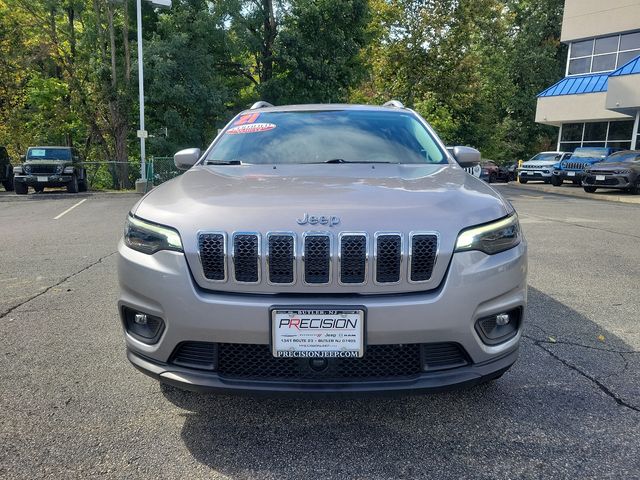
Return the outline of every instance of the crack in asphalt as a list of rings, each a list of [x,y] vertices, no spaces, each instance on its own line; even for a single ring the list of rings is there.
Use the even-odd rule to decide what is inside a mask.
[[[534,345],[540,348],[553,358],[563,364],[563,365],[587,379],[599,388],[604,393],[615,401],[619,405],[640,413],[640,407],[637,407],[626,402],[613,392],[605,385],[601,381],[585,372],[575,365],[562,358],[555,353],[544,346],[545,342],[540,341],[526,337],[533,341]]]
[[[116,254],[118,252],[111,252],[88,265],[73,273],[63,278],[57,282],[45,288],[45,289],[38,293],[11,307],[7,310],[1,313],[0,314],[0,319],[4,318],[22,306],[47,293],[54,288],[64,283],[70,279],[101,263],[106,259]]]
[[[552,345],[567,345],[579,347],[598,351],[614,353],[619,354],[635,354],[640,353],[640,351],[630,350],[614,350],[614,349],[595,347],[597,346],[586,345],[574,342],[562,340],[557,340],[553,341],[549,340],[544,340],[533,337],[524,334],[521,336],[535,342]],[[541,328],[539,327],[547,336],[554,336],[546,332]]]

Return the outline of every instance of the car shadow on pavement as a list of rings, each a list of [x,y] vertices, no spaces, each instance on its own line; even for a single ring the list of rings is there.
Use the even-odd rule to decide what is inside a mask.
[[[613,475],[637,467],[638,421],[640,417],[639,356],[628,346],[579,313],[537,290],[530,288],[530,303],[520,359],[502,379],[471,388],[436,394],[354,398],[328,397],[254,397],[188,393],[163,385],[162,392],[184,418],[181,436],[187,448],[197,461],[230,478],[452,478],[539,477],[555,475],[574,477]]]

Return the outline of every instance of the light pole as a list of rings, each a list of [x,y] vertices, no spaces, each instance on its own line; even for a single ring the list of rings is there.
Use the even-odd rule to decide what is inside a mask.
[[[141,160],[140,171],[141,179],[136,182],[136,190],[147,191],[146,164],[146,160],[145,141],[149,133],[145,130],[144,107],[144,83],[143,60],[142,27],[142,0],[136,0],[137,16],[137,32],[138,66],[139,98],[139,128],[137,135],[140,139],[140,148]],[[172,0],[146,0],[157,8],[171,9]]]

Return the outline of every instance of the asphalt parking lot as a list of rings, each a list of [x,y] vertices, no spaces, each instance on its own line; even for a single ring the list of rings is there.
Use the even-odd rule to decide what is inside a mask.
[[[20,197],[2,192],[0,199],[0,478],[292,478],[640,478],[640,206],[554,195],[507,185],[496,186],[517,207],[530,247],[530,301],[521,357],[512,370],[496,382],[465,390],[430,395],[383,398],[257,398],[188,394],[164,387],[134,370],[127,362],[116,307],[115,249],[127,211],[140,197],[130,194],[48,194]]]

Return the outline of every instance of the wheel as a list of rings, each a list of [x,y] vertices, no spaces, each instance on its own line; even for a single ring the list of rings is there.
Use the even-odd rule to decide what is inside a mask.
[[[39,185],[34,187],[35,192],[40,193],[42,193],[43,192],[45,187],[43,186],[39,186]]]
[[[629,193],[631,193],[633,195],[638,195],[640,192],[640,180],[638,180],[633,186],[629,188]]]
[[[77,177],[74,175],[72,178],[71,183],[70,181],[67,185],[67,192],[70,193],[78,193],[79,189],[79,185]]]
[[[555,174],[551,179],[551,184],[554,186],[561,186],[563,182],[563,181],[559,176],[555,176]]]
[[[522,184],[527,184],[528,180],[521,177],[520,178],[519,182]]]
[[[28,187],[26,184],[17,182],[14,181],[14,189],[16,194],[21,195],[26,195],[28,192]]]
[[[13,183],[11,180],[7,180],[3,182],[2,183],[6,191],[13,191],[14,189]]]
[[[588,193],[595,193],[597,191],[597,187],[589,186],[584,186],[584,191]]]
[[[489,177],[489,183],[495,183],[497,179],[496,174],[492,173]]]

